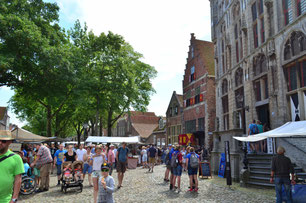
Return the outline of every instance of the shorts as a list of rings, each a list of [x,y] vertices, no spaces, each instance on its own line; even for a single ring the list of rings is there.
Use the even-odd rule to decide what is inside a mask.
[[[124,173],[125,173],[126,169],[126,162],[119,162],[121,161],[117,162],[117,172]]]
[[[169,170],[171,170],[171,165],[166,165],[166,168]]]
[[[34,175],[38,177],[40,177],[40,170],[36,168],[34,168]]]
[[[174,176],[181,176],[182,174],[182,167],[183,166],[179,165],[175,168],[173,168],[173,172]]]
[[[188,173],[189,177],[191,175],[197,175],[198,168],[199,167],[195,168],[188,167]]]
[[[87,163],[85,163],[84,166],[83,170],[83,174],[86,174],[87,171],[89,175],[90,174],[92,173],[92,166],[91,166]]]
[[[146,154],[142,156],[142,162],[147,162],[147,155]]]
[[[100,176],[100,171],[94,170],[96,171],[92,171],[92,177],[95,178],[99,178]]]
[[[154,164],[155,164],[155,157],[149,157],[149,163]]]
[[[60,164],[55,165],[57,166],[57,175],[61,175],[61,169],[62,165]]]

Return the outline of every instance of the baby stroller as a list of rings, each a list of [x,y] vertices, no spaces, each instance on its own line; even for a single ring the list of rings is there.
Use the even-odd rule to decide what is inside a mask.
[[[21,185],[20,189],[20,193],[24,195],[29,195],[33,193],[36,189],[37,185],[35,180],[33,176],[32,178],[32,172],[30,168],[27,173],[23,174],[22,175]]]
[[[79,187],[79,192],[82,192],[83,186],[83,180],[80,180],[76,181],[74,175],[75,175],[74,170],[75,172],[75,167],[80,164],[81,166],[81,172],[83,169],[83,162],[81,161],[75,161],[72,165],[71,162],[64,162],[62,166],[62,178],[61,191],[65,193],[66,193],[68,188],[72,188]],[[68,174],[67,170],[64,169],[70,168],[66,166],[68,166],[69,164],[71,167],[71,171],[69,170],[71,172],[71,176],[69,175]]]

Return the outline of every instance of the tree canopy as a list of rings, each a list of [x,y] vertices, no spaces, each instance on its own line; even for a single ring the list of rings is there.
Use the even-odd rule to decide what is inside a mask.
[[[64,137],[71,134],[73,128],[79,138],[84,131],[84,124],[88,124],[94,135],[102,135],[102,128],[108,128],[108,136],[111,136],[111,128],[121,116],[131,109],[145,111],[151,96],[154,92],[151,81],[156,75],[155,69],[142,61],[142,55],[134,50],[132,46],[126,42],[122,36],[111,32],[95,35],[92,31],[88,31],[86,23],[83,27],[78,20],[72,29],[67,32],[58,25],[58,16],[59,8],[56,4],[46,3],[41,0],[7,0],[0,4],[0,87],[5,85],[11,87],[15,90],[15,94],[11,99],[11,106],[16,114],[22,119],[27,120],[29,124],[26,128],[38,134],[49,136],[54,135]]]

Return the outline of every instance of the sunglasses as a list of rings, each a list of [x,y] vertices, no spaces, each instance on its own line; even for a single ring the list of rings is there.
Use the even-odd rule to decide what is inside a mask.
[[[110,170],[108,169],[103,169],[100,171],[104,172],[108,172]]]
[[[7,143],[8,140],[0,140],[0,142],[5,143]]]

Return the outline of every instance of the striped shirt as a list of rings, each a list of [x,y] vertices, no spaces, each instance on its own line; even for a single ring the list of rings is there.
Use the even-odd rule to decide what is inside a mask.
[[[39,166],[49,163],[51,163],[53,160],[49,149],[45,146],[40,146],[39,150],[38,151],[37,156],[40,156],[39,160],[37,160],[36,165]]]

